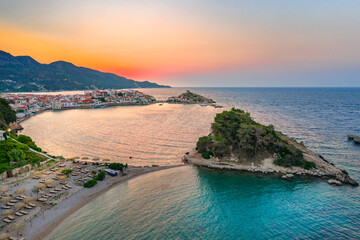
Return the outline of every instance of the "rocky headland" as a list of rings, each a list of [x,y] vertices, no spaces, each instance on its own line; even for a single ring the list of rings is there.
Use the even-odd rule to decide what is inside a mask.
[[[283,179],[288,179],[296,177],[311,177],[327,179],[329,184],[339,185],[346,184],[357,186],[360,185],[349,176],[347,172],[338,168],[320,155],[313,152],[297,141],[286,136],[280,132],[274,130],[273,126],[264,126],[254,121],[250,116],[250,114],[238,109],[233,109],[216,115],[215,120],[211,127],[212,131],[210,135],[200,138],[194,151],[186,154],[183,159],[184,162],[198,166],[220,169],[235,170],[266,174],[278,175]]]

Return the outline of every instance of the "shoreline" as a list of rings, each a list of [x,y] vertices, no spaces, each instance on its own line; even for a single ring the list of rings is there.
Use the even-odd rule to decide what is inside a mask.
[[[107,176],[105,180],[99,183],[92,188],[87,189],[87,188],[82,189],[65,199],[58,204],[38,215],[24,228],[23,235],[28,240],[45,239],[64,221],[71,215],[86,205],[87,203],[103,194],[119,184],[123,183],[140,176],[155,172],[180,167],[187,165],[181,165],[150,167],[137,167],[131,166],[131,171],[129,168],[129,174],[125,176],[119,176],[115,177]]]
[[[185,164],[189,164],[200,167],[205,167],[213,169],[226,170],[231,170],[256,174],[259,175],[271,175],[281,177],[281,179],[304,178],[314,178],[327,180],[329,184],[341,185],[346,184],[354,186],[359,186],[359,184],[349,176],[347,172],[338,168],[333,164],[324,159],[319,155],[307,149],[306,150],[305,157],[307,160],[311,160],[316,163],[317,168],[308,170],[298,167],[285,167],[273,164],[274,160],[272,157],[262,159],[262,160],[255,163],[234,162],[236,161],[229,159],[224,161],[216,158],[203,159],[201,155],[195,151],[193,151],[183,157],[183,161]]]

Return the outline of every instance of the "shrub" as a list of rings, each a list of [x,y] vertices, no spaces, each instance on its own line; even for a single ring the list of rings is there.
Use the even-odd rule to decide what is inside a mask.
[[[112,163],[107,166],[111,169],[116,170],[120,170],[120,171],[124,169],[122,168],[127,168],[127,164],[123,165],[125,164],[119,163]]]
[[[71,174],[73,170],[71,169],[67,169],[60,171],[64,174],[68,176],[70,174]]]
[[[304,168],[308,170],[312,168],[316,168],[316,166],[314,162],[306,161],[304,163]]]
[[[89,180],[83,184],[85,188],[90,188],[96,185],[97,184],[97,180],[93,179],[92,179],[90,180]]]
[[[106,173],[105,171],[100,171],[102,172],[99,172],[97,176],[96,175],[95,180],[102,181],[105,179]]]

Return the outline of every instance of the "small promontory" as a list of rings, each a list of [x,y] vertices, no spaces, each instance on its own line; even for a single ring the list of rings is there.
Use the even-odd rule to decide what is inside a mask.
[[[186,92],[181,94],[182,95],[170,97],[168,98],[168,102],[173,103],[187,103],[192,104],[196,103],[205,104],[212,104],[217,103],[213,100],[187,90]]]
[[[239,170],[252,172],[280,174],[284,178],[291,178],[297,176],[308,176],[336,180],[345,184],[358,185],[358,183],[349,177],[347,172],[336,167],[319,155],[306,148],[303,144],[296,141],[275,130],[272,125],[266,126],[258,123],[251,118],[250,114],[242,110],[233,108],[229,111],[225,111],[216,115],[214,123],[212,123],[210,135],[202,137],[197,142],[196,150],[184,156],[184,162],[193,164],[199,166],[203,166],[213,168]]]

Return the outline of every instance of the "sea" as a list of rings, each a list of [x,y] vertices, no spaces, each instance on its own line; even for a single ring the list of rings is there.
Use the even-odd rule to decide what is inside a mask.
[[[212,239],[360,239],[360,188],[349,186],[334,187],[321,180],[298,179],[287,181],[272,177],[262,177],[230,171],[222,171],[188,166],[184,166],[144,175],[118,185],[92,201],[69,217],[54,230],[48,239]],[[210,126],[216,114],[234,107],[248,111],[256,121],[266,125],[272,125],[278,130],[304,143],[307,147],[320,154],[340,168],[346,170],[355,180],[360,181],[360,147],[347,139],[346,134],[360,134],[360,88],[172,88],[168,89],[141,89],[161,101],[189,90],[215,100],[221,109],[208,106],[173,104],[155,104],[143,106],[122,106],[99,109],[81,109],[61,111],[50,111],[39,114],[23,122],[23,133],[31,136],[42,149],[54,155],[69,157],[81,156],[107,158],[113,161],[142,166],[151,165],[175,165],[181,163],[181,157],[195,147],[197,139],[210,133]],[[71,94],[74,92],[65,92],[61,94]]]

